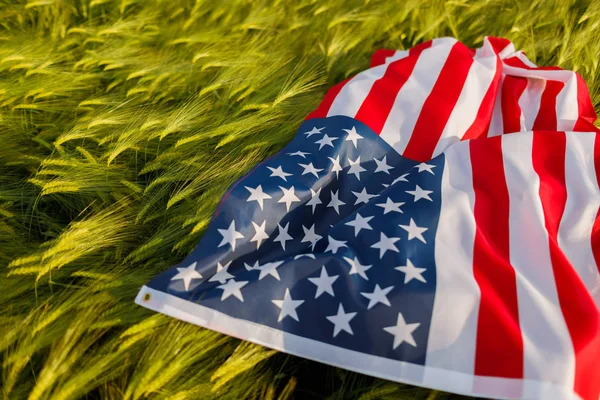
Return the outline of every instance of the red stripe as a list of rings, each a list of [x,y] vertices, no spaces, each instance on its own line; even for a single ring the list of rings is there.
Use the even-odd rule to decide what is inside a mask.
[[[496,37],[489,36],[487,39],[496,54],[498,54],[507,47],[507,46],[511,44],[511,43],[508,39]]]
[[[472,124],[467,130],[463,136],[462,140],[468,140],[487,136],[492,117],[494,105],[502,74],[502,63],[499,57],[496,58],[496,69],[494,77],[481,103],[475,119]]]
[[[521,60],[516,56],[512,56],[503,60],[503,62],[507,65],[519,68],[529,69],[531,68],[527,65]]]
[[[563,82],[558,81],[548,80],[541,97],[539,110],[533,125],[533,130],[546,130],[557,131],[557,125],[556,98],[565,85]]]
[[[352,77],[351,77],[333,86],[326,94],[323,99],[318,108],[309,114],[306,119],[318,118],[322,118],[326,117],[329,110],[335,99],[344,86]]]
[[[503,133],[519,132],[521,128],[520,122],[521,118],[521,109],[518,102],[527,85],[527,79],[525,78],[510,76],[506,76],[502,86],[501,101],[503,125]]]
[[[481,292],[481,297],[478,316],[475,363],[475,375],[514,378],[523,378],[523,343],[519,320],[515,271],[510,263],[509,234],[509,195],[505,177],[501,143],[501,136],[470,141],[470,150],[473,175],[473,186],[475,195],[474,212],[476,227],[473,257],[473,273]]]
[[[596,216],[591,235],[592,249],[593,254],[597,269],[600,274],[600,209],[599,209]],[[596,178],[599,188],[600,186],[600,134],[596,134],[594,145],[594,162]]]
[[[424,50],[428,48],[432,47],[433,42],[432,40],[428,40],[417,45],[410,49],[410,54],[418,54],[422,52]]]
[[[395,50],[384,49],[380,49],[380,50],[375,51],[371,59],[370,68],[385,64],[385,61],[387,57],[389,57],[393,56],[396,52]]]
[[[520,59],[516,56],[512,56],[503,60],[503,62],[507,65],[514,67],[526,69],[531,69],[531,67],[526,64]]]
[[[452,48],[438,78],[425,102],[417,120],[416,124],[403,155],[408,158],[415,160],[424,161],[430,160],[447,122],[456,104],[464,85],[471,66],[474,60],[468,48],[460,43],[456,43]]]
[[[537,67],[532,67],[528,65],[523,61],[519,58],[517,56],[514,56],[503,59],[504,63],[509,66],[530,70],[537,70],[541,71],[548,70],[562,70],[562,68],[555,66],[541,67],[535,66]]]
[[[578,73],[574,73],[576,77],[577,85],[578,118],[574,126],[573,131],[588,132],[600,132],[600,129],[596,128],[593,124],[597,117],[592,103],[590,97],[587,86],[584,81]],[[517,57],[514,56],[503,60],[505,64],[510,66],[530,70],[562,70],[560,67],[530,67]],[[538,128],[534,127],[534,130],[543,129],[549,129],[547,128]]]
[[[375,133],[380,134],[392,108],[397,95],[411,75],[417,62],[420,53],[431,46],[432,42],[430,41],[421,44],[410,50],[408,56],[402,59],[390,63],[384,75],[373,84],[369,93],[354,118],[364,123],[372,129]]]
[[[575,379],[574,390],[582,399],[597,400],[600,393],[600,371],[598,367],[597,360],[600,355],[600,315],[590,294],[558,244],[558,229],[564,212],[567,196],[565,181],[565,167],[566,135],[561,132],[535,132],[533,139],[533,166],[540,179],[539,194],[545,219],[545,226],[548,233],[550,254],[556,288],[562,313],[573,344],[575,361]],[[574,174],[581,171],[569,171]]]
[[[592,124],[598,119],[591,101],[587,86],[581,76],[577,73],[575,73],[576,77],[577,89],[578,119],[573,129],[575,131],[588,131],[600,133],[600,130]]]

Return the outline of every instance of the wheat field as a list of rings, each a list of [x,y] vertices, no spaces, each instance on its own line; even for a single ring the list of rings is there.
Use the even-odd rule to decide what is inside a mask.
[[[380,48],[405,49],[431,38],[450,35],[475,48],[486,35],[507,37],[539,65],[556,65],[579,72],[587,82],[597,111],[600,106],[600,2],[584,0],[451,0],[447,1],[329,0],[261,1],[243,0],[0,0],[0,363],[0,392],[5,399],[358,399],[449,399],[457,396],[387,382],[282,354],[146,311],[132,302],[139,288],[153,276],[182,260],[199,241],[221,196],[236,179],[289,141],[302,121],[332,85],[368,67],[372,52]]]

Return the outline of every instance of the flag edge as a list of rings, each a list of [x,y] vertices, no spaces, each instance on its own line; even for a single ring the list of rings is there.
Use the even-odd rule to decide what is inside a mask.
[[[390,381],[470,396],[493,398],[518,399],[523,396],[511,396],[508,392],[513,392],[515,385],[522,385],[527,387],[528,398],[541,399],[551,394],[567,400],[582,400],[571,388],[543,381],[482,376],[476,376],[469,374],[370,355],[324,343],[242,319],[232,317],[221,312],[180,298],[144,285],[135,297],[135,303],[145,308],[201,327],[285,353],[323,363],[332,366]],[[201,318],[199,314],[206,314],[207,318]],[[474,388],[486,389],[485,391],[472,389]],[[464,388],[471,386],[471,391]],[[389,373],[398,370],[397,374]],[[420,376],[421,380],[414,378]]]

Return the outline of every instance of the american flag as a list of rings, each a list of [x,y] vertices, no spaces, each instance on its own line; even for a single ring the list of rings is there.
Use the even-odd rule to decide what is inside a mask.
[[[600,188],[600,135],[592,123],[596,117],[585,85],[577,73],[554,68],[538,68],[505,39],[486,37],[481,48],[472,50],[451,38],[434,39],[407,51],[377,51],[373,57],[371,68],[333,87],[286,147],[241,178],[225,194],[199,244],[183,262],[153,279],[139,291],[136,303],[173,317],[285,352],[378,377],[463,394],[486,397],[597,400],[600,394]]]

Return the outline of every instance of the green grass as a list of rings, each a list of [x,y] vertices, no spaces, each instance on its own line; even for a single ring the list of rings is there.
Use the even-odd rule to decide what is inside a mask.
[[[596,109],[600,104],[600,2],[579,0],[399,1],[380,0],[283,1],[217,0],[40,0],[25,2],[0,1],[0,352],[2,397],[9,399],[139,398],[300,399],[323,397],[331,399],[440,399],[452,396],[375,379],[278,353],[159,315],[133,304],[138,289],[153,276],[181,260],[198,242],[216,205],[228,186],[255,164],[283,146],[331,85],[368,67],[371,53],[378,48],[405,49],[429,38],[452,35],[470,46],[479,46],[484,35],[507,36],[536,63],[576,70],[587,80]]]

